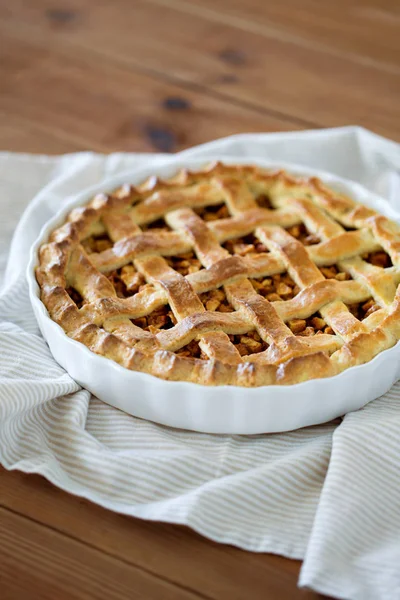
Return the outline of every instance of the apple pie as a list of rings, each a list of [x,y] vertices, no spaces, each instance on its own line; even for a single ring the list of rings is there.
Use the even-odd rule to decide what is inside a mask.
[[[318,179],[293,176],[282,170],[268,171],[258,167],[215,163],[198,172],[182,170],[166,181],[153,177],[138,186],[125,185],[111,193],[98,195],[85,206],[73,209],[62,226],[54,230],[40,249],[36,274],[43,301],[51,318],[62,327],[66,334],[95,352],[131,370],[148,373],[164,379],[214,385],[258,386],[295,383],[336,375],[348,368],[368,362],[400,339],[400,254],[400,226],[373,210],[326,186]]]

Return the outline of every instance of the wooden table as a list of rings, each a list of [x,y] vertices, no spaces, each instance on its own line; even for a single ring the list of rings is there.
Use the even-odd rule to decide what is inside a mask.
[[[153,151],[172,152],[218,137],[241,132],[298,130],[308,128],[358,124],[400,141],[400,45],[399,41],[400,7],[397,0],[275,0],[63,0],[0,0],[0,137],[2,149],[27,152],[60,153],[86,149],[98,151]],[[295,588],[301,563],[270,555],[252,554],[211,542],[182,527],[140,521],[117,515],[60,491],[38,476],[0,471],[0,592],[1,600],[32,599],[50,600],[101,599],[271,599],[322,598],[317,594]]]

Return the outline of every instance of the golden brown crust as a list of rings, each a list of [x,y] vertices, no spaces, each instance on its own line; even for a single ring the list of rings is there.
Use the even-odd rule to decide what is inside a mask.
[[[91,350],[117,362],[126,368],[153,374],[164,379],[214,385],[256,386],[278,384],[293,384],[311,379],[332,376],[352,366],[367,362],[382,351],[394,345],[400,339],[400,292],[396,291],[400,280],[400,228],[385,217],[328,188],[316,178],[297,178],[282,171],[270,172],[251,166],[230,166],[216,163],[201,171],[193,172],[182,170],[167,181],[151,178],[138,187],[124,186],[109,195],[98,195],[86,206],[72,210],[64,224],[53,232],[39,250],[39,265],[36,272],[42,299],[50,315],[70,337],[84,344]],[[274,277],[287,272],[297,290],[294,296],[283,280],[279,283],[284,297],[270,293],[271,302],[248,279]],[[169,304],[174,325],[166,330],[145,331],[134,323]],[[140,288],[131,297],[118,297],[111,274],[124,267],[133,270],[124,279]],[[223,310],[208,310],[198,296],[222,288],[230,305]],[[175,270],[170,258],[193,252],[196,264],[192,272]],[[244,245],[242,255],[229,253],[226,243],[251,234],[258,243]],[[232,342],[235,335],[247,335],[248,345],[262,350],[244,357]],[[107,237],[103,251],[88,253],[88,240],[103,235]],[[222,202],[226,208],[205,220],[200,216],[204,207],[215,211]],[[308,243],[293,234],[293,228],[306,226],[308,233]],[[305,320],[315,314],[316,331],[305,327]],[[352,307],[366,302],[364,320]],[[82,307],[75,303],[67,289],[82,297]],[[185,347],[197,346],[197,358],[190,357]],[[331,275],[330,265],[339,265],[341,273]],[[151,229],[160,218],[164,219],[164,227]],[[367,259],[373,252],[381,253],[373,262]],[[207,306],[218,306],[219,301],[208,301]]]

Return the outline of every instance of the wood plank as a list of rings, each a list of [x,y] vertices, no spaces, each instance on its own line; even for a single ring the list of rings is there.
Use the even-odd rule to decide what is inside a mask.
[[[2,92],[0,98],[0,109],[15,118],[19,116],[41,124],[59,136],[65,132],[67,137],[81,146],[85,144],[98,150],[150,151],[154,150],[172,152],[215,138],[241,132],[254,131],[289,130],[296,128],[292,123],[239,106],[235,106],[195,91],[185,90],[168,82],[155,80],[147,74],[136,73],[127,67],[100,61],[95,56],[51,47],[43,36],[33,36],[29,40],[25,33],[10,31],[3,23],[0,27],[3,45]]]
[[[85,55],[89,51],[105,60],[127,65],[136,70],[145,70],[153,76],[177,82],[182,85],[189,83],[218,97],[268,111],[324,126],[355,124],[363,125],[391,138],[400,139],[400,106],[398,102],[400,83],[398,58],[390,64],[391,70],[384,70],[385,63],[373,64],[351,61],[345,54],[337,55],[302,45],[290,39],[281,39],[269,31],[251,32],[229,23],[229,18],[212,19],[200,8],[182,1],[174,0],[172,6],[163,0],[137,0],[133,6],[128,0],[116,0],[111,3],[99,3],[94,0],[70,0],[67,19],[48,11],[46,0],[36,0],[34,9],[30,10],[26,0],[14,0],[9,16],[3,22],[25,24],[29,31],[36,30],[51,44],[56,43],[80,48]],[[196,8],[195,14],[188,11],[187,6]]]
[[[79,140],[69,137],[68,132],[62,133],[58,136],[52,129],[47,129],[39,124],[10,114],[10,112],[0,111],[1,150],[6,149],[13,152],[48,154],[59,154],[66,153],[78,150],[86,150],[85,144],[81,144]]]
[[[135,599],[196,600],[207,597],[183,589],[105,554],[31,521],[24,517],[0,508],[0,587],[2,600],[15,600],[33,598],[44,600],[118,600]]]
[[[266,2],[262,0],[188,0],[150,0],[156,4],[167,5],[176,9],[193,14],[200,14],[216,22],[221,21],[249,32],[284,39],[320,52],[345,57],[346,59],[364,64],[376,64],[381,68],[399,72],[399,45],[400,7],[398,0],[338,0],[334,2],[309,0],[282,0],[278,2]]]
[[[239,600],[247,596],[250,589],[252,600],[267,598],[271,600],[323,598],[313,592],[296,589],[300,565],[299,561],[288,561],[278,556],[243,552],[239,549],[214,543],[183,527],[137,520],[111,512],[83,500],[68,495],[54,487],[38,476],[28,476],[18,472],[9,473],[0,468],[0,506],[25,515],[33,520],[118,559],[157,575],[189,590],[200,592],[211,598],[221,600]]]

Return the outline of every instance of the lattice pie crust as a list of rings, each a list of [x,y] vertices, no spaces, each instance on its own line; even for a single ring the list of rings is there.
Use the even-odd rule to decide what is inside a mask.
[[[348,368],[366,362],[398,341],[400,334],[400,254],[400,227],[385,217],[326,187],[318,178],[296,178],[283,171],[269,172],[253,166],[226,166],[218,162],[197,173],[183,170],[167,181],[151,178],[137,188],[126,185],[107,195],[98,195],[84,207],[72,210],[65,224],[51,233],[48,243],[40,247],[37,275],[43,301],[51,317],[74,340],[129,369],[149,373],[162,378],[214,385],[254,386],[295,383],[335,375]]]

